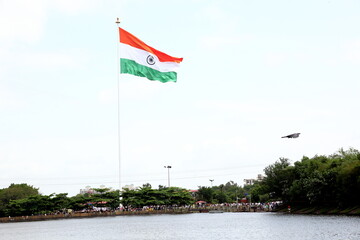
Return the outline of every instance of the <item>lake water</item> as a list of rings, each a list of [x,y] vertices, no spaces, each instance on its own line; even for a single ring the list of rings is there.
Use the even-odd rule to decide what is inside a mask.
[[[221,239],[280,240],[360,240],[360,217],[334,216],[320,216],[298,215],[271,213],[219,213],[215,214],[203,213],[193,213],[195,214],[167,215],[127,216],[105,217],[77,219],[70,219],[36,222],[8,223],[0,224],[0,239],[9,240],[22,240],[26,239],[37,240],[60,240],[75,239],[88,240],[137,239],[141,240],[150,239],[158,240],[167,239],[182,239],[217,240]]]

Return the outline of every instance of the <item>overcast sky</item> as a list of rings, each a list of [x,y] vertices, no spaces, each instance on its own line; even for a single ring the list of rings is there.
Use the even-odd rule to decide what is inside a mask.
[[[8,187],[12,183],[27,183],[36,187],[44,194],[68,192],[70,197],[86,186],[98,187],[102,185],[115,188],[119,187],[117,73],[116,49],[118,40],[116,17],[120,18],[122,27],[153,47],[175,57],[183,57],[177,83],[162,83],[124,74],[120,75],[120,119],[122,183],[138,186],[148,182],[154,187],[167,184],[167,170],[163,166],[171,164],[170,176],[172,185],[196,190],[198,186],[210,186],[210,179],[214,179],[213,186],[232,180],[242,185],[245,178],[255,178],[266,167],[283,156],[294,162],[305,156],[329,155],[341,148],[359,148],[360,96],[360,2],[356,0],[306,0],[302,1],[258,0],[184,0],[180,1],[158,0],[107,1],[93,0],[0,0],[0,188]],[[301,132],[298,139],[284,139],[280,136]]]

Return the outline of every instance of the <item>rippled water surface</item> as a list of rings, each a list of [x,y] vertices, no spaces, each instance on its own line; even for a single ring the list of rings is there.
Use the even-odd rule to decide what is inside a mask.
[[[199,239],[203,240],[214,239],[286,240],[360,240],[360,217],[332,216],[315,216],[268,213],[221,213],[215,214],[199,213],[197,214],[170,215],[130,216],[123,216],[96,218],[56,220],[50,221],[0,224],[0,239],[8,240],[41,239],[53,239],[57,240],[74,239],[92,240],[109,239],[137,239],[141,240],[148,239]]]

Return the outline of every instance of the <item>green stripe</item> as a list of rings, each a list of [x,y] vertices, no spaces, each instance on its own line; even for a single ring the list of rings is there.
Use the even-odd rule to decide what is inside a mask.
[[[145,77],[149,79],[150,80],[156,80],[164,83],[167,82],[176,82],[177,78],[177,73],[175,72],[161,72],[140,64],[139,64],[132,60],[120,58],[120,65],[121,69],[120,73],[126,73],[134,75],[141,77]]]

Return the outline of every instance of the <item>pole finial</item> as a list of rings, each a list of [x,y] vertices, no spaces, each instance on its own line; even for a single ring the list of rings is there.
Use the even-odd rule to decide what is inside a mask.
[[[117,18],[115,23],[118,24],[120,24],[120,20],[121,19]]]

